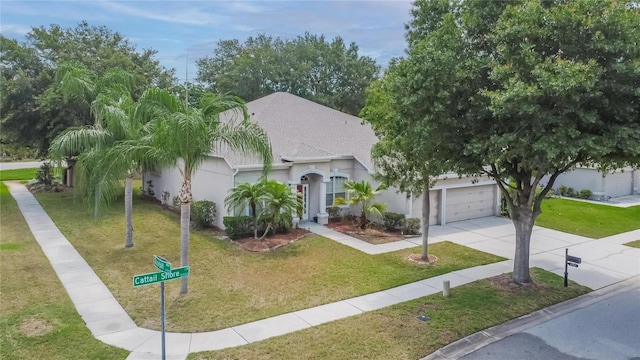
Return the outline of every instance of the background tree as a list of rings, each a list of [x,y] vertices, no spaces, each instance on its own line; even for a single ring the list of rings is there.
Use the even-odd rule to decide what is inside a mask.
[[[395,75],[410,95],[402,100],[402,108],[414,109],[430,129],[421,144],[436,141],[458,150],[432,154],[433,158],[449,162],[447,167],[462,174],[487,174],[497,181],[516,230],[516,244],[513,278],[516,283],[530,283],[529,256],[531,232],[543,198],[552,187],[557,176],[579,164],[597,164],[603,167],[617,167],[640,163],[640,95],[638,91],[640,55],[638,40],[640,32],[640,11],[629,1],[604,1],[600,0],[492,2],[465,1],[454,3],[444,0],[419,0],[414,3],[413,18],[407,27],[408,57],[401,61],[407,72]],[[540,182],[547,173],[550,177],[546,185]]]
[[[0,35],[0,68],[2,75],[1,90],[3,95],[0,106],[0,131],[3,141],[20,146],[30,146],[39,148],[41,155],[45,154],[52,139],[68,127],[93,124],[89,104],[66,103],[59,88],[54,84],[54,78],[60,64],[69,61],[79,62],[101,77],[108,69],[119,68],[133,75],[135,87],[131,90],[135,101],[149,85],[167,88],[174,84],[173,70],[165,70],[154,57],[157,51],[151,49],[137,50],[124,36],[105,27],[90,26],[87,22],[81,22],[76,28],[63,28],[58,25],[47,27],[35,27],[28,33],[26,43],[20,43]]]
[[[243,44],[236,39],[219,41],[212,57],[198,60],[198,80],[208,86],[215,92],[230,93],[249,101],[280,91],[291,93],[356,116],[364,105],[365,97],[365,89],[373,80],[377,79],[380,68],[372,58],[358,55],[358,47],[354,42],[347,46],[339,36],[329,42],[324,37],[307,33],[292,40],[275,38],[262,34],[255,37],[249,37]]]
[[[343,186],[347,191],[349,195],[347,199],[339,197],[334,200],[334,205],[353,205],[359,207],[361,212],[359,227],[364,230],[367,225],[367,214],[377,215],[382,217],[386,209],[386,204],[373,202],[376,195],[386,188],[385,184],[382,183],[374,190],[370,183],[365,180],[359,182],[351,181],[345,181]]]
[[[230,214],[234,208],[243,208],[249,205],[250,215],[253,219],[254,225],[254,238],[258,240],[258,205],[264,200],[266,195],[265,184],[263,181],[259,181],[253,184],[246,182],[240,184],[230,190],[230,194],[226,197],[224,202]]]
[[[103,76],[99,77],[81,64],[76,62],[62,63],[56,76],[65,101],[89,104],[95,121],[93,125],[72,127],[64,131],[53,140],[49,151],[51,159],[59,161],[77,157],[77,175],[81,178],[80,187],[84,197],[90,205],[97,217],[101,208],[120,194],[121,179],[125,178],[125,208],[126,226],[125,247],[133,247],[132,200],[132,175],[139,170],[146,159],[128,159],[117,152],[109,151],[118,141],[139,139],[145,132],[144,124],[134,116],[135,105],[130,92],[133,86],[133,79],[131,75],[117,68],[107,70]]]
[[[250,122],[246,107],[241,99],[234,96],[208,93],[202,97],[200,107],[191,108],[177,97],[166,90],[150,88],[139,99],[138,115],[149,121],[152,129],[149,135],[137,141],[125,141],[119,144],[118,151],[127,157],[144,157],[154,159],[160,167],[178,167],[183,179],[179,196],[181,207],[181,266],[188,266],[190,211],[190,205],[192,201],[191,180],[194,173],[209,156],[212,150],[220,151],[223,146],[242,155],[257,155],[261,158],[266,174],[273,161],[271,147],[266,132],[255,123]],[[188,290],[187,278],[183,278],[181,284],[181,294],[186,294]],[[228,110],[226,121],[221,121],[220,114]]]

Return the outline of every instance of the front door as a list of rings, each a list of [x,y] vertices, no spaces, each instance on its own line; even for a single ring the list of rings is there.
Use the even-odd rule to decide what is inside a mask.
[[[307,184],[301,184],[297,185],[297,191],[302,194],[303,212],[302,219],[300,220],[309,220],[309,185]]]

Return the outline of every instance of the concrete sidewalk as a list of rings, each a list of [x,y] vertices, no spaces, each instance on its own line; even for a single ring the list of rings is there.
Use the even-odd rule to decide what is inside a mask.
[[[104,342],[131,351],[128,359],[156,359],[160,357],[161,332],[137,327],[107,288],[54,224],[30,192],[20,183],[7,183],[31,230],[70,296],[77,310],[95,337]],[[374,293],[211,332],[197,333],[167,333],[167,359],[185,359],[189,353],[220,349],[242,345],[281,335],[440,292],[442,282],[448,279],[453,287],[512,271],[512,259],[501,262],[462,270]],[[636,232],[600,240],[595,240],[536,227],[533,234],[531,264],[560,274],[564,272],[563,264],[564,246],[569,247],[571,254],[584,257],[581,269],[571,269],[571,279],[595,289],[603,287],[640,274],[640,250],[619,245],[624,239],[636,236]],[[514,231],[511,221],[499,218],[487,218],[431,227],[430,243],[447,240],[511,259],[514,253]],[[353,247],[360,246],[376,254],[420,245],[420,238],[403,241],[398,246],[371,245],[349,237],[339,237],[325,231],[323,235]]]

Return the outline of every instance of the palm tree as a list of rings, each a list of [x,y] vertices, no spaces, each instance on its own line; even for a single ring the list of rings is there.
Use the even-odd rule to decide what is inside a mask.
[[[255,123],[249,121],[248,111],[243,101],[235,96],[214,94],[209,93],[202,96],[200,108],[191,108],[177,97],[164,90],[150,87],[140,98],[136,115],[150,121],[151,133],[138,141],[121,142],[119,151],[124,154],[144,153],[144,157],[157,160],[159,166],[178,166],[183,179],[179,197],[181,205],[181,266],[188,266],[190,207],[192,200],[191,181],[193,174],[214,149],[220,150],[224,147],[243,155],[258,155],[261,159],[266,173],[274,161],[268,137],[264,130]],[[188,281],[186,277],[181,281],[181,294],[188,293]],[[222,122],[219,115],[223,112],[227,112],[228,121]],[[242,118],[237,122],[238,114]]]
[[[373,200],[377,194],[378,194],[387,187],[382,183],[374,190],[369,182],[363,180],[359,182],[351,181],[345,181],[344,186],[350,197],[346,199],[340,197],[335,199],[334,205],[360,205],[361,209],[360,224],[360,229],[365,229],[367,222],[367,214],[375,214],[382,217],[386,209],[386,203],[374,203]]]
[[[252,216],[254,223],[254,238],[257,239],[258,237],[257,233],[258,229],[258,218],[257,207],[260,202],[265,199],[266,194],[265,181],[259,181],[253,184],[247,182],[242,183],[230,190],[230,194],[225,199],[225,205],[230,213],[235,208],[249,206],[250,210],[250,216]]]
[[[81,64],[76,62],[66,62],[61,64],[56,75],[60,90],[65,101],[83,105],[89,105],[94,121],[94,125],[69,128],[54,139],[50,145],[49,154],[50,158],[59,162],[78,155],[77,168],[84,197],[93,209],[94,216],[98,218],[101,207],[107,204],[117,196],[121,187],[120,180],[125,177],[125,208],[126,226],[125,247],[133,247],[132,202],[132,185],[131,176],[140,163],[125,159],[109,150],[119,141],[137,139],[143,134],[144,125],[133,116],[135,105],[130,92],[133,85],[133,75],[116,68],[110,69],[103,75],[99,77]]]
[[[265,210],[264,217],[268,219],[265,231],[261,238],[264,239],[270,230],[274,228],[274,233],[277,232],[279,225],[283,225],[287,228],[290,228],[292,222],[293,214],[298,206],[298,199],[297,194],[292,191],[290,187],[283,183],[280,183],[274,180],[264,180],[265,198]]]

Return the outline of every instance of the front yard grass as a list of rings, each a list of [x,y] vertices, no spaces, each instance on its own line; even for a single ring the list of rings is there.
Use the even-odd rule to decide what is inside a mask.
[[[587,293],[590,289],[572,282],[568,288],[563,288],[563,278],[535,267],[531,272],[532,277],[537,285],[541,285],[542,289],[505,290],[494,285],[489,278],[451,289],[451,298],[444,298],[440,293],[371,312],[251,344],[219,351],[190,354],[188,360],[221,359],[356,359],[417,359],[427,355],[448,344],[473,333],[565,300]],[[432,319],[424,323],[418,320],[417,315],[427,315]]]
[[[0,231],[0,359],[58,359],[62,360],[77,359],[123,359],[128,355],[128,351],[109,346],[94,338],[77,312],[66,292],[39,246],[33,237],[5,184],[0,183],[0,223],[2,227]]]
[[[429,250],[440,259],[433,266],[423,266],[410,263],[405,258],[412,252],[420,252],[419,248],[372,256],[322,237],[313,235],[272,252],[262,253],[249,253],[227,241],[219,240],[205,233],[193,231],[191,235],[189,293],[183,296],[179,295],[179,280],[166,282],[167,330],[183,332],[215,330],[369,293],[465,268],[503,260],[503,258],[447,242],[433,244]],[[91,266],[138,325],[147,328],[159,329],[159,288],[158,284],[136,288],[132,287],[132,275],[156,271],[152,263],[153,255],[165,256],[176,268],[180,263],[180,231],[177,216],[153,204],[137,201],[134,205],[134,248],[124,249],[125,221],[121,202],[113,203],[99,220],[92,218],[85,205],[74,197],[73,192],[60,193],[38,194],[37,198],[60,229]]]
[[[536,221],[536,225],[565,232],[597,239],[637,229],[640,229],[640,206],[623,208],[565,199],[545,199],[542,203],[542,213]]]
[[[640,239],[638,240],[632,241],[624,244],[622,244],[630,247],[639,248],[640,248]]]
[[[4,170],[0,170],[0,181],[21,180],[30,180],[34,178],[38,170],[37,168],[27,168],[25,169]]]

